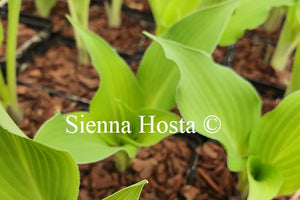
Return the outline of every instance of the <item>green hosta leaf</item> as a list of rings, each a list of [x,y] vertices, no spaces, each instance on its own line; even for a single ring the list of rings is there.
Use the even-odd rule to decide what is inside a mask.
[[[142,180],[144,181],[140,181],[140,182],[125,188],[113,194],[108,197],[107,196],[104,200],[138,200],[143,187],[148,181],[146,180]]]
[[[109,45],[109,44],[99,37],[81,26],[69,17],[67,17],[84,41],[87,48],[90,54],[92,61],[93,65],[99,73],[101,79],[101,83],[100,87],[92,101],[90,108],[90,113],[98,120],[120,120],[118,112],[118,104],[117,100],[122,102],[133,108],[140,108],[143,104],[143,95],[140,87],[132,72],[128,66],[125,62]]]
[[[189,0],[188,2],[180,0],[149,0],[149,2],[156,24],[157,29],[156,30],[156,34],[160,34],[169,29],[175,22],[179,20],[186,15],[196,9],[197,6],[199,2],[199,0]]]
[[[96,35],[81,26],[70,18],[68,18],[84,41],[92,60],[93,65],[97,70],[101,79],[100,87],[94,97],[90,106],[90,114],[96,119],[102,121],[121,121],[121,116],[119,112],[119,101],[131,108],[138,109],[143,106],[144,102],[143,94],[137,81],[129,67],[119,55],[106,42]],[[101,136],[111,145],[118,145],[119,143],[116,137],[112,137],[108,135]]]
[[[173,134],[185,131],[187,127],[185,122],[182,122],[182,125],[180,125],[180,118],[176,114],[169,112],[161,110],[153,109],[142,109],[137,112],[133,111],[132,109],[125,105],[120,103],[120,113],[122,113],[122,121],[129,121],[130,123],[132,133],[128,134],[117,134],[114,136],[124,143],[131,144],[137,147],[142,147],[154,145],[160,141],[164,138]]]
[[[68,0],[68,5],[73,18],[75,18],[75,21],[84,23],[80,25],[84,26],[88,26],[88,19],[87,21],[88,15],[89,14],[85,13],[89,11],[90,0],[79,0],[81,1],[73,0]]]
[[[248,171],[249,188],[250,194],[249,192],[248,200],[263,200],[270,199],[276,195],[279,191],[280,187],[282,183],[282,178],[280,173],[274,166],[266,164],[263,164],[258,158],[251,156],[248,159],[247,165]]]
[[[26,200],[38,199],[43,200],[63,199],[70,200],[74,200],[77,198],[79,186],[79,172],[75,162],[68,153],[60,151],[50,148],[26,138],[22,137],[15,133],[11,133],[4,129],[1,124],[0,129],[0,156],[0,199],[11,200],[19,199]],[[3,113],[1,112],[1,118]]]
[[[19,135],[17,136],[27,137],[19,128],[12,120],[7,113],[1,104],[0,105],[0,114],[1,112],[0,119],[0,126],[5,129],[14,134]]]
[[[42,17],[48,17],[50,13],[52,8],[56,5],[56,1],[58,0],[35,0],[35,5],[37,9]]]
[[[277,7],[287,5],[285,6],[289,6],[296,2],[295,0],[263,0],[265,1],[257,0],[240,0],[237,9],[235,10],[223,35],[220,44],[223,45],[228,45],[232,44],[241,37],[246,29],[253,29],[257,27],[264,22],[268,18],[268,14],[272,7]]]
[[[143,129],[145,133],[138,133],[138,135],[136,139],[136,141],[139,145],[140,146],[150,146],[155,144],[159,142],[164,138],[173,134],[181,132],[180,131],[180,127],[179,120],[180,122],[180,117],[179,117],[173,113],[165,111],[153,109],[144,109],[139,112],[139,116],[145,116],[145,118],[143,118],[143,122],[146,123],[151,123],[151,118],[148,116],[154,116],[153,119],[153,131],[152,133],[151,127],[147,125],[143,126]],[[186,128],[186,125],[183,125],[182,127],[183,133]],[[140,125],[141,125],[139,122],[139,131],[142,130]],[[160,126],[159,130],[156,128]],[[161,121],[160,125],[157,124]]]
[[[196,130],[206,136],[219,140],[225,147],[228,153],[228,164],[231,170],[236,171],[240,170],[245,166],[245,162],[243,158],[247,155],[249,134],[254,124],[256,123],[260,116],[261,104],[256,92],[251,85],[236,74],[231,70],[215,64],[209,56],[203,52],[192,49],[171,41],[165,40],[161,38],[150,36],[162,45],[167,57],[175,62],[180,70],[181,74],[181,79],[177,89],[176,100],[180,111],[185,120],[194,121],[196,125]],[[213,115],[219,118],[206,118]],[[218,132],[212,133],[214,129],[217,130],[220,128]]]
[[[281,174],[283,182],[278,194],[282,195],[291,193],[300,188],[300,173],[299,175],[300,167],[300,122],[300,91],[292,93],[288,96],[271,112],[262,117],[251,133],[249,145],[249,155],[257,156],[260,160],[276,168]]]
[[[271,64],[274,69],[278,71],[282,71],[285,67],[289,58],[294,50],[298,45],[300,40],[300,20],[299,22],[296,16],[296,10],[300,10],[300,7],[295,5],[296,6],[291,6],[288,11],[286,19],[280,35],[280,37],[276,47],[276,49],[271,61]],[[300,5],[300,3],[297,3],[297,5]]]
[[[117,146],[113,146],[107,143],[103,136],[113,134],[111,133],[97,133],[97,128],[90,125],[88,129],[92,132],[89,134],[86,127],[87,123],[92,123],[89,121],[97,121],[89,114],[85,112],[77,112],[63,115],[59,113],[51,119],[46,122],[40,129],[34,139],[39,142],[58,149],[67,151],[73,156],[77,163],[86,163],[95,162],[103,159],[119,151],[123,150],[127,152],[130,157],[134,157],[137,151],[136,147],[131,145]],[[68,124],[67,120],[67,116],[72,116],[68,118],[69,122]],[[70,133],[67,133],[67,128]],[[113,135],[112,138],[116,138]],[[83,126],[80,124],[83,123]]]
[[[202,50],[210,54],[215,48],[218,43],[226,24],[229,19],[237,1],[233,0],[229,0],[217,5],[200,10],[184,18],[172,26],[162,37]],[[145,103],[147,107],[156,108],[167,110],[171,109],[174,105],[175,101],[175,92],[179,79],[179,72],[175,64],[165,58],[162,48],[155,42],[147,49],[140,66],[137,77],[145,93]]]

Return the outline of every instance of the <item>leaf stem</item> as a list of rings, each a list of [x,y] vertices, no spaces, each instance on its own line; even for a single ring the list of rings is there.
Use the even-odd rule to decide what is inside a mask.
[[[12,116],[15,122],[18,123],[22,120],[22,112],[18,104],[17,97],[17,91],[16,70],[16,59],[17,37],[17,27],[19,20],[19,13],[21,4],[21,0],[10,0],[8,3],[8,25],[7,38],[6,55],[7,77],[7,86],[10,96],[10,113]]]
[[[249,191],[248,176],[247,172],[247,168],[244,168],[239,174],[238,183],[237,187],[239,194],[240,192],[241,198],[242,200],[247,199],[247,198]]]
[[[74,20],[86,28],[88,28],[89,12],[89,10],[90,0],[79,0],[81,1],[75,0],[68,0],[68,5],[70,12],[71,15]],[[76,30],[74,30],[75,34],[76,46],[77,47],[78,59],[79,63],[83,64],[87,64],[89,61],[89,55],[87,50],[82,39],[79,35]]]
[[[282,29],[279,41],[272,59],[271,64],[274,69],[278,71],[282,71],[284,68],[291,54],[298,44],[300,40],[300,25],[296,16],[296,6],[291,6],[293,7],[290,7],[287,14],[287,18]]]
[[[106,0],[104,3],[107,15],[108,21],[108,23],[109,27],[116,28],[120,27],[121,23],[121,11],[123,0],[112,0],[111,4],[109,4]]]
[[[132,159],[128,156],[127,152],[123,151],[121,151],[117,152],[114,156],[115,156],[114,159],[116,168],[119,172],[123,172],[130,167],[132,163]]]
[[[9,91],[8,93],[7,87],[5,83],[3,74],[1,68],[0,69],[0,101],[4,101],[3,102],[4,107],[6,107],[6,105],[9,101],[10,96],[9,95]]]
[[[267,19],[263,25],[263,27],[267,32],[272,33],[277,30],[277,29],[280,25],[284,17],[286,12],[286,8],[284,7],[277,7],[272,9]]]
[[[286,90],[285,96],[286,96],[291,93],[297,90],[300,90],[300,46],[298,46],[295,57],[295,59],[292,70],[291,75],[290,81],[288,86]]]

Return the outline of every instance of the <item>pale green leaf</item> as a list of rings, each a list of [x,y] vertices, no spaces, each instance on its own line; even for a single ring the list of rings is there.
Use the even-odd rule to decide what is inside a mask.
[[[237,1],[231,0],[198,11],[184,18],[172,26],[162,37],[202,50],[210,54],[215,48],[218,43],[227,22],[235,6]],[[179,72],[175,64],[165,58],[162,48],[155,42],[147,49],[139,68],[137,77],[145,93],[145,104],[147,107],[168,110],[172,108],[175,103],[175,92],[179,79]]]
[[[176,101],[179,109],[183,117],[186,121],[194,121],[196,125],[196,130],[200,133],[208,137],[216,139],[224,145],[228,154],[228,164],[230,169],[234,171],[240,170],[245,166],[245,162],[244,158],[247,154],[248,148],[248,140],[250,132],[252,128],[259,118],[261,110],[261,104],[257,94],[253,87],[246,81],[230,69],[215,64],[209,56],[203,52],[183,46],[177,43],[152,36],[150,36],[162,45],[167,57],[176,63],[181,73],[181,77],[176,96]],[[206,118],[213,115],[219,118]],[[219,131],[213,133],[212,129]]]
[[[275,70],[280,71],[284,70],[288,60],[296,47],[297,47],[300,41],[300,23],[297,18],[296,15],[296,11],[297,7],[295,6],[291,6],[288,11],[286,19],[281,32],[279,40],[277,44],[276,49],[272,58],[271,63],[272,66]]]
[[[11,200],[21,199],[24,200],[51,200],[56,199],[73,200],[77,199],[79,187],[79,172],[76,163],[68,153],[49,148],[43,145],[26,138],[8,132],[0,126],[0,189],[0,199]]]
[[[199,2],[199,0],[190,0],[186,1],[178,0],[151,0],[147,1],[149,2],[155,21],[156,25],[156,34],[158,35],[166,31],[167,30],[175,23],[189,13],[196,9]]]
[[[89,13],[88,15],[89,10],[90,0],[79,0],[81,1],[75,0],[67,0],[69,9],[73,19],[77,22],[81,24],[82,26],[87,27],[88,25],[88,19]]]
[[[68,19],[72,24],[77,32],[82,37],[91,57],[93,65],[99,73],[101,81],[100,87],[94,97],[90,106],[90,113],[98,120],[120,120],[120,116],[118,113],[118,104],[116,100],[121,101],[130,107],[139,109],[143,104],[143,94],[138,83],[129,67],[121,57],[111,48],[109,44],[99,37],[81,26],[69,17]]]
[[[114,133],[105,132],[102,126],[100,126],[101,130],[98,132],[97,120],[90,115],[89,113],[85,112],[75,112],[73,113],[63,115],[59,113],[51,119],[46,122],[40,129],[34,139],[34,140],[54,148],[66,151],[70,153],[73,156],[77,163],[86,163],[95,162],[103,159],[119,151],[123,150],[127,152],[130,157],[134,157],[137,151],[136,147],[128,144],[123,146],[112,146],[106,142],[102,135],[109,135]],[[91,124],[87,126],[90,128],[86,128],[88,123]],[[116,134],[122,134],[121,132]],[[95,124],[93,127],[93,122]]]
[[[127,187],[113,194],[108,197],[107,197],[102,200],[138,200],[141,192],[144,185],[148,183],[148,181],[147,180],[143,180],[133,185]]]
[[[172,135],[181,131],[184,132],[187,127],[185,122],[183,120],[180,125],[180,117],[173,113],[167,111],[155,109],[142,109],[137,112],[133,111],[132,109],[125,105],[120,103],[120,112],[122,116],[122,121],[129,121],[132,133],[128,134],[119,134],[115,135],[119,140],[125,142],[123,143],[131,144],[137,147],[141,147],[150,146],[155,144],[159,142],[164,138],[168,136]]]
[[[255,157],[251,156],[250,156],[247,161],[247,169],[249,184],[249,193],[248,200],[265,200],[273,198],[279,191],[280,187],[282,183],[282,178],[280,173],[274,166],[267,164],[262,163],[262,161]]]
[[[259,0],[240,0],[237,8],[234,12],[227,26],[220,42],[221,45],[228,45],[232,44],[241,37],[246,29],[253,29],[257,27],[261,24],[267,19],[269,12],[273,7],[277,7],[287,5],[285,6],[290,6],[295,3],[295,0],[263,0],[265,1]]]
[[[278,194],[282,195],[291,193],[300,188],[300,173],[299,175],[300,167],[300,122],[300,91],[292,93],[288,96],[272,111],[262,117],[251,133],[249,144],[249,155],[253,155],[256,156],[265,163],[269,164],[277,168],[282,176],[283,180],[283,183]]]
[[[56,4],[56,1],[58,0],[35,0],[35,5],[37,9],[42,17],[48,17],[52,9]]]
[[[144,109],[139,112],[140,120],[138,125],[139,129],[140,132],[142,130],[146,133],[138,133],[136,140],[136,141],[139,145],[140,146],[150,146],[155,144],[159,142],[164,138],[166,137],[180,132],[180,128],[182,129],[182,133],[186,130],[187,126],[184,122],[181,126],[179,122],[181,120],[180,117],[173,113],[161,110],[153,109]],[[141,116],[145,116],[144,117],[142,122]],[[151,116],[155,116],[153,118],[149,117]],[[152,125],[147,125],[147,124],[151,124]]]
[[[12,133],[23,137],[27,137],[20,129],[10,117],[5,110],[1,104],[0,102],[0,126]]]

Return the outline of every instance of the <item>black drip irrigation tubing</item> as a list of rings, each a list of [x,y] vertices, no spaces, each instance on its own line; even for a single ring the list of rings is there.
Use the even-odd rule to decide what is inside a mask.
[[[42,86],[32,85],[32,84],[21,81],[18,80],[17,83],[18,85],[22,85],[28,87],[37,89],[45,92],[51,95],[59,96],[64,98],[75,102],[80,106],[86,111],[89,109],[90,102],[91,100],[81,97],[79,97],[75,95],[68,94],[64,92],[58,91],[54,89],[49,88]]]
[[[20,13],[20,15],[19,22],[25,24],[26,26],[36,30],[46,30],[50,32],[52,28],[52,24],[51,20],[28,14],[22,13]],[[8,9],[7,11],[7,6],[3,6],[5,7],[0,7],[0,15],[5,19],[7,19]]]
[[[210,139],[204,136],[197,133],[180,133],[173,135],[176,137],[181,138],[186,141],[186,142],[192,153],[191,160],[190,158],[190,163],[185,174],[185,178],[187,186],[188,185],[194,185],[195,180],[197,171],[197,165],[201,159],[201,156],[196,152],[196,148],[199,146],[201,146],[206,142],[210,140]],[[178,195],[178,199],[183,200],[187,199],[186,198],[179,194]]]
[[[254,34],[248,33],[244,36],[252,40],[255,44],[260,43],[264,43],[272,46],[276,46],[277,44],[277,42],[271,39],[267,38],[262,38],[258,36],[257,36]]]
[[[197,171],[197,165],[201,160],[201,155],[200,155],[195,151],[197,147],[202,146],[206,143],[209,142],[211,142],[218,145],[222,147],[222,145],[217,141],[213,139],[211,139],[199,133],[185,133],[183,134],[178,134],[174,135],[177,137],[181,137],[186,140],[186,141],[188,145],[192,151],[192,157],[187,171],[185,177],[186,177],[187,185],[194,185]]]

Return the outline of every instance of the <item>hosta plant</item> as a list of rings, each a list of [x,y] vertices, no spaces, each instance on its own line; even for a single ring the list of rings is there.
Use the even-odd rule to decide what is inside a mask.
[[[237,7],[229,21],[229,22],[222,36],[220,43],[222,45],[228,45],[232,44],[243,35],[244,31],[247,29],[251,30],[256,28],[264,22],[267,18],[271,9],[276,7],[283,6],[290,6],[294,4],[297,0],[267,0],[263,1],[257,0],[240,0]],[[207,1],[209,0],[202,0]]]
[[[11,200],[19,199],[26,200],[38,199],[43,200],[51,200],[56,199],[73,200],[77,199],[79,188],[79,174],[78,167],[69,153],[48,147],[30,139],[18,128],[7,114],[3,107],[0,104],[0,164],[0,199]],[[122,200],[126,199],[134,200],[138,200],[143,186],[149,181],[143,180],[138,183],[123,189],[104,199],[107,200]]]
[[[290,6],[295,4],[296,0],[268,0],[264,1],[256,0],[239,0],[236,8],[229,20],[229,21],[220,41],[219,41],[222,46],[230,45],[236,42],[243,34],[245,30],[249,29],[249,30],[257,28],[260,25],[267,19],[271,9],[281,6]],[[175,23],[184,17],[200,10],[204,10],[210,7],[218,6],[224,2],[226,5],[227,0],[190,0],[186,1],[172,0],[148,0],[157,26],[156,33],[158,36],[169,28]]]
[[[213,62],[212,58],[206,53],[176,42],[153,36],[147,34],[159,43],[163,48],[167,58],[175,62],[180,72],[180,81],[176,93],[176,102],[181,113],[184,119],[196,122],[196,130],[200,133],[206,136],[217,140],[222,143],[228,154],[228,167],[233,171],[240,172],[240,188],[245,197],[249,191],[248,200],[265,200],[273,198],[276,195],[285,195],[293,192],[300,188],[300,176],[298,172],[300,169],[300,146],[296,144],[300,143],[300,91],[292,93],[288,96],[272,111],[262,117],[260,115],[261,107],[261,103],[255,90],[249,83],[229,69],[221,66]],[[220,120],[209,126],[218,127],[218,132],[212,132],[206,127],[207,123],[200,123],[205,121],[207,116],[215,116]]]
[[[16,67],[16,59],[17,37],[17,27],[19,19],[19,14],[20,10],[21,0],[8,0],[8,20],[7,33],[6,56],[6,78],[0,68],[0,103],[4,106],[16,123],[19,123],[22,119],[22,111],[18,104],[17,95]],[[0,46],[3,38],[3,30],[1,22],[0,24]]]
[[[164,138],[177,132],[192,132],[193,125],[183,121],[176,115],[168,111],[174,107],[175,90],[179,80],[179,72],[174,63],[166,59],[162,49],[158,43],[153,43],[148,49],[142,61],[137,79],[123,59],[102,39],[84,28],[69,18],[74,27],[82,37],[89,51],[93,64],[100,76],[101,82],[98,90],[91,103],[89,112],[76,112],[63,115],[59,113],[41,127],[34,139],[44,144],[70,152],[78,163],[96,162],[114,154],[117,168],[121,171],[126,169],[131,163],[131,158],[135,156],[139,148],[155,144]],[[216,6],[207,8],[185,18],[174,25],[163,36],[203,50],[210,54],[216,46],[227,21],[236,4],[236,0],[231,0]],[[153,123],[153,126],[140,124],[142,119],[145,124]],[[204,20],[212,15],[210,23]],[[205,32],[202,27],[206,27]]]

